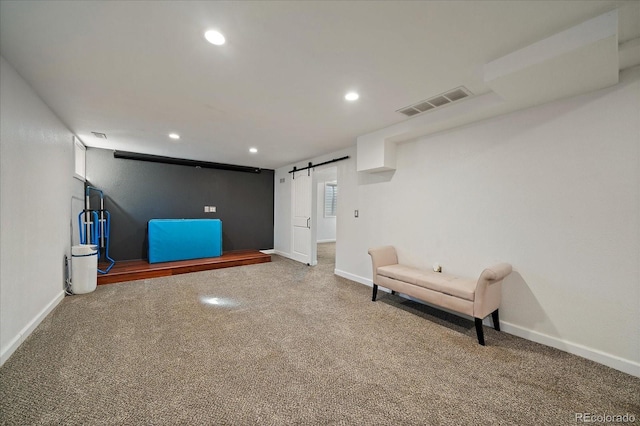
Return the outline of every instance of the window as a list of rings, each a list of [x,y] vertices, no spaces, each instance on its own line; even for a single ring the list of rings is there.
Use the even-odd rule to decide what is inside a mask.
[[[74,136],[73,138],[74,144],[74,176],[82,181],[86,181],[86,148],[78,138]]]
[[[335,217],[337,210],[337,182],[325,182],[324,205],[324,217]]]

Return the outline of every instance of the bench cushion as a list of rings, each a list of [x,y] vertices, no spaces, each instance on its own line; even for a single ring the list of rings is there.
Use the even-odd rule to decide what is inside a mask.
[[[377,273],[382,276],[405,282],[435,291],[470,301],[474,301],[477,282],[476,280],[457,277],[456,276],[419,269],[403,265],[395,264],[377,268]]]
[[[380,275],[409,283],[415,285],[417,285],[419,278],[422,278],[422,271],[415,268],[403,265],[397,264],[392,265],[384,266],[378,268],[377,273]]]
[[[446,294],[456,297],[471,301],[474,301],[477,282],[476,280],[457,277],[452,275],[433,272],[431,273],[427,272],[422,278],[418,280],[417,285]]]

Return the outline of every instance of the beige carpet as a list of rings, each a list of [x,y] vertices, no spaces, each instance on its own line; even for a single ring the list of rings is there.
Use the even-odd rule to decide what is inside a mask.
[[[485,327],[487,347],[477,345],[473,324],[383,292],[376,303],[370,302],[370,288],[332,275],[334,263],[322,261],[313,268],[273,255],[273,262],[99,287],[93,294],[67,297],[0,369],[0,424],[82,424],[361,425],[398,425],[575,424],[575,413],[618,414],[632,413],[640,422],[640,380],[604,366]]]

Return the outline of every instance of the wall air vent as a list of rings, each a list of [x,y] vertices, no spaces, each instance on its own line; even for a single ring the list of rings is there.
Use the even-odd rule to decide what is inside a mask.
[[[96,138],[103,139],[107,139],[107,135],[103,133],[97,132],[91,132]]]
[[[468,97],[473,94],[463,86],[459,87],[426,100],[424,100],[410,106],[402,108],[396,111],[408,116],[413,116],[427,111],[432,110]]]

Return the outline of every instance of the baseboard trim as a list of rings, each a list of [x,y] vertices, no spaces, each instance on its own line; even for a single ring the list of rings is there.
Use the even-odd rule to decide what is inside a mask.
[[[508,333],[522,338],[567,352],[590,360],[640,378],[640,363],[629,360],[591,348],[534,331],[501,320],[500,323],[501,330]]]
[[[297,258],[296,258],[290,254],[276,250],[274,250],[274,254],[287,258],[300,263],[305,264],[309,266],[316,266],[317,264],[317,260],[314,262],[310,263],[306,263]]]
[[[275,250],[273,249],[268,249],[266,250],[259,250],[261,253],[266,254],[275,254]]]
[[[351,274],[347,272],[338,269],[334,269],[334,274],[339,276],[365,285],[369,287],[373,287],[373,283],[372,280],[359,276]],[[377,291],[382,292],[390,293],[392,291],[383,287],[379,287]],[[404,295],[399,295],[402,296]]]
[[[289,254],[288,253],[277,250],[274,249],[274,254],[287,258],[293,260],[294,260],[298,261],[295,259]]]
[[[327,239],[323,240],[317,240],[316,243],[332,243],[336,242],[336,239]]]
[[[273,253],[278,255],[279,256],[285,257],[288,259],[294,260],[297,262],[304,263],[302,262],[301,262],[290,254],[279,250],[274,250]]]
[[[629,360],[591,348],[550,336],[500,320],[500,327],[502,331],[515,336],[561,350],[568,353],[579,356],[640,378],[640,363]],[[372,287],[373,285],[372,280],[337,269],[334,270],[335,275]],[[493,325],[489,318],[485,318],[484,324],[493,328]],[[421,303],[425,303],[417,299],[407,297],[405,298]],[[389,291],[385,288],[380,287],[379,290],[384,291]],[[439,307],[438,309],[447,310]],[[453,313],[457,315],[461,314]]]
[[[334,269],[334,274],[339,276],[368,286],[371,287],[373,286],[372,280],[359,276],[352,274],[342,270],[336,269]]]
[[[1,350],[0,355],[0,366],[4,364],[10,357],[43,320],[64,298],[64,291],[60,291],[60,293],[54,297],[54,299],[29,322],[8,345]]]

